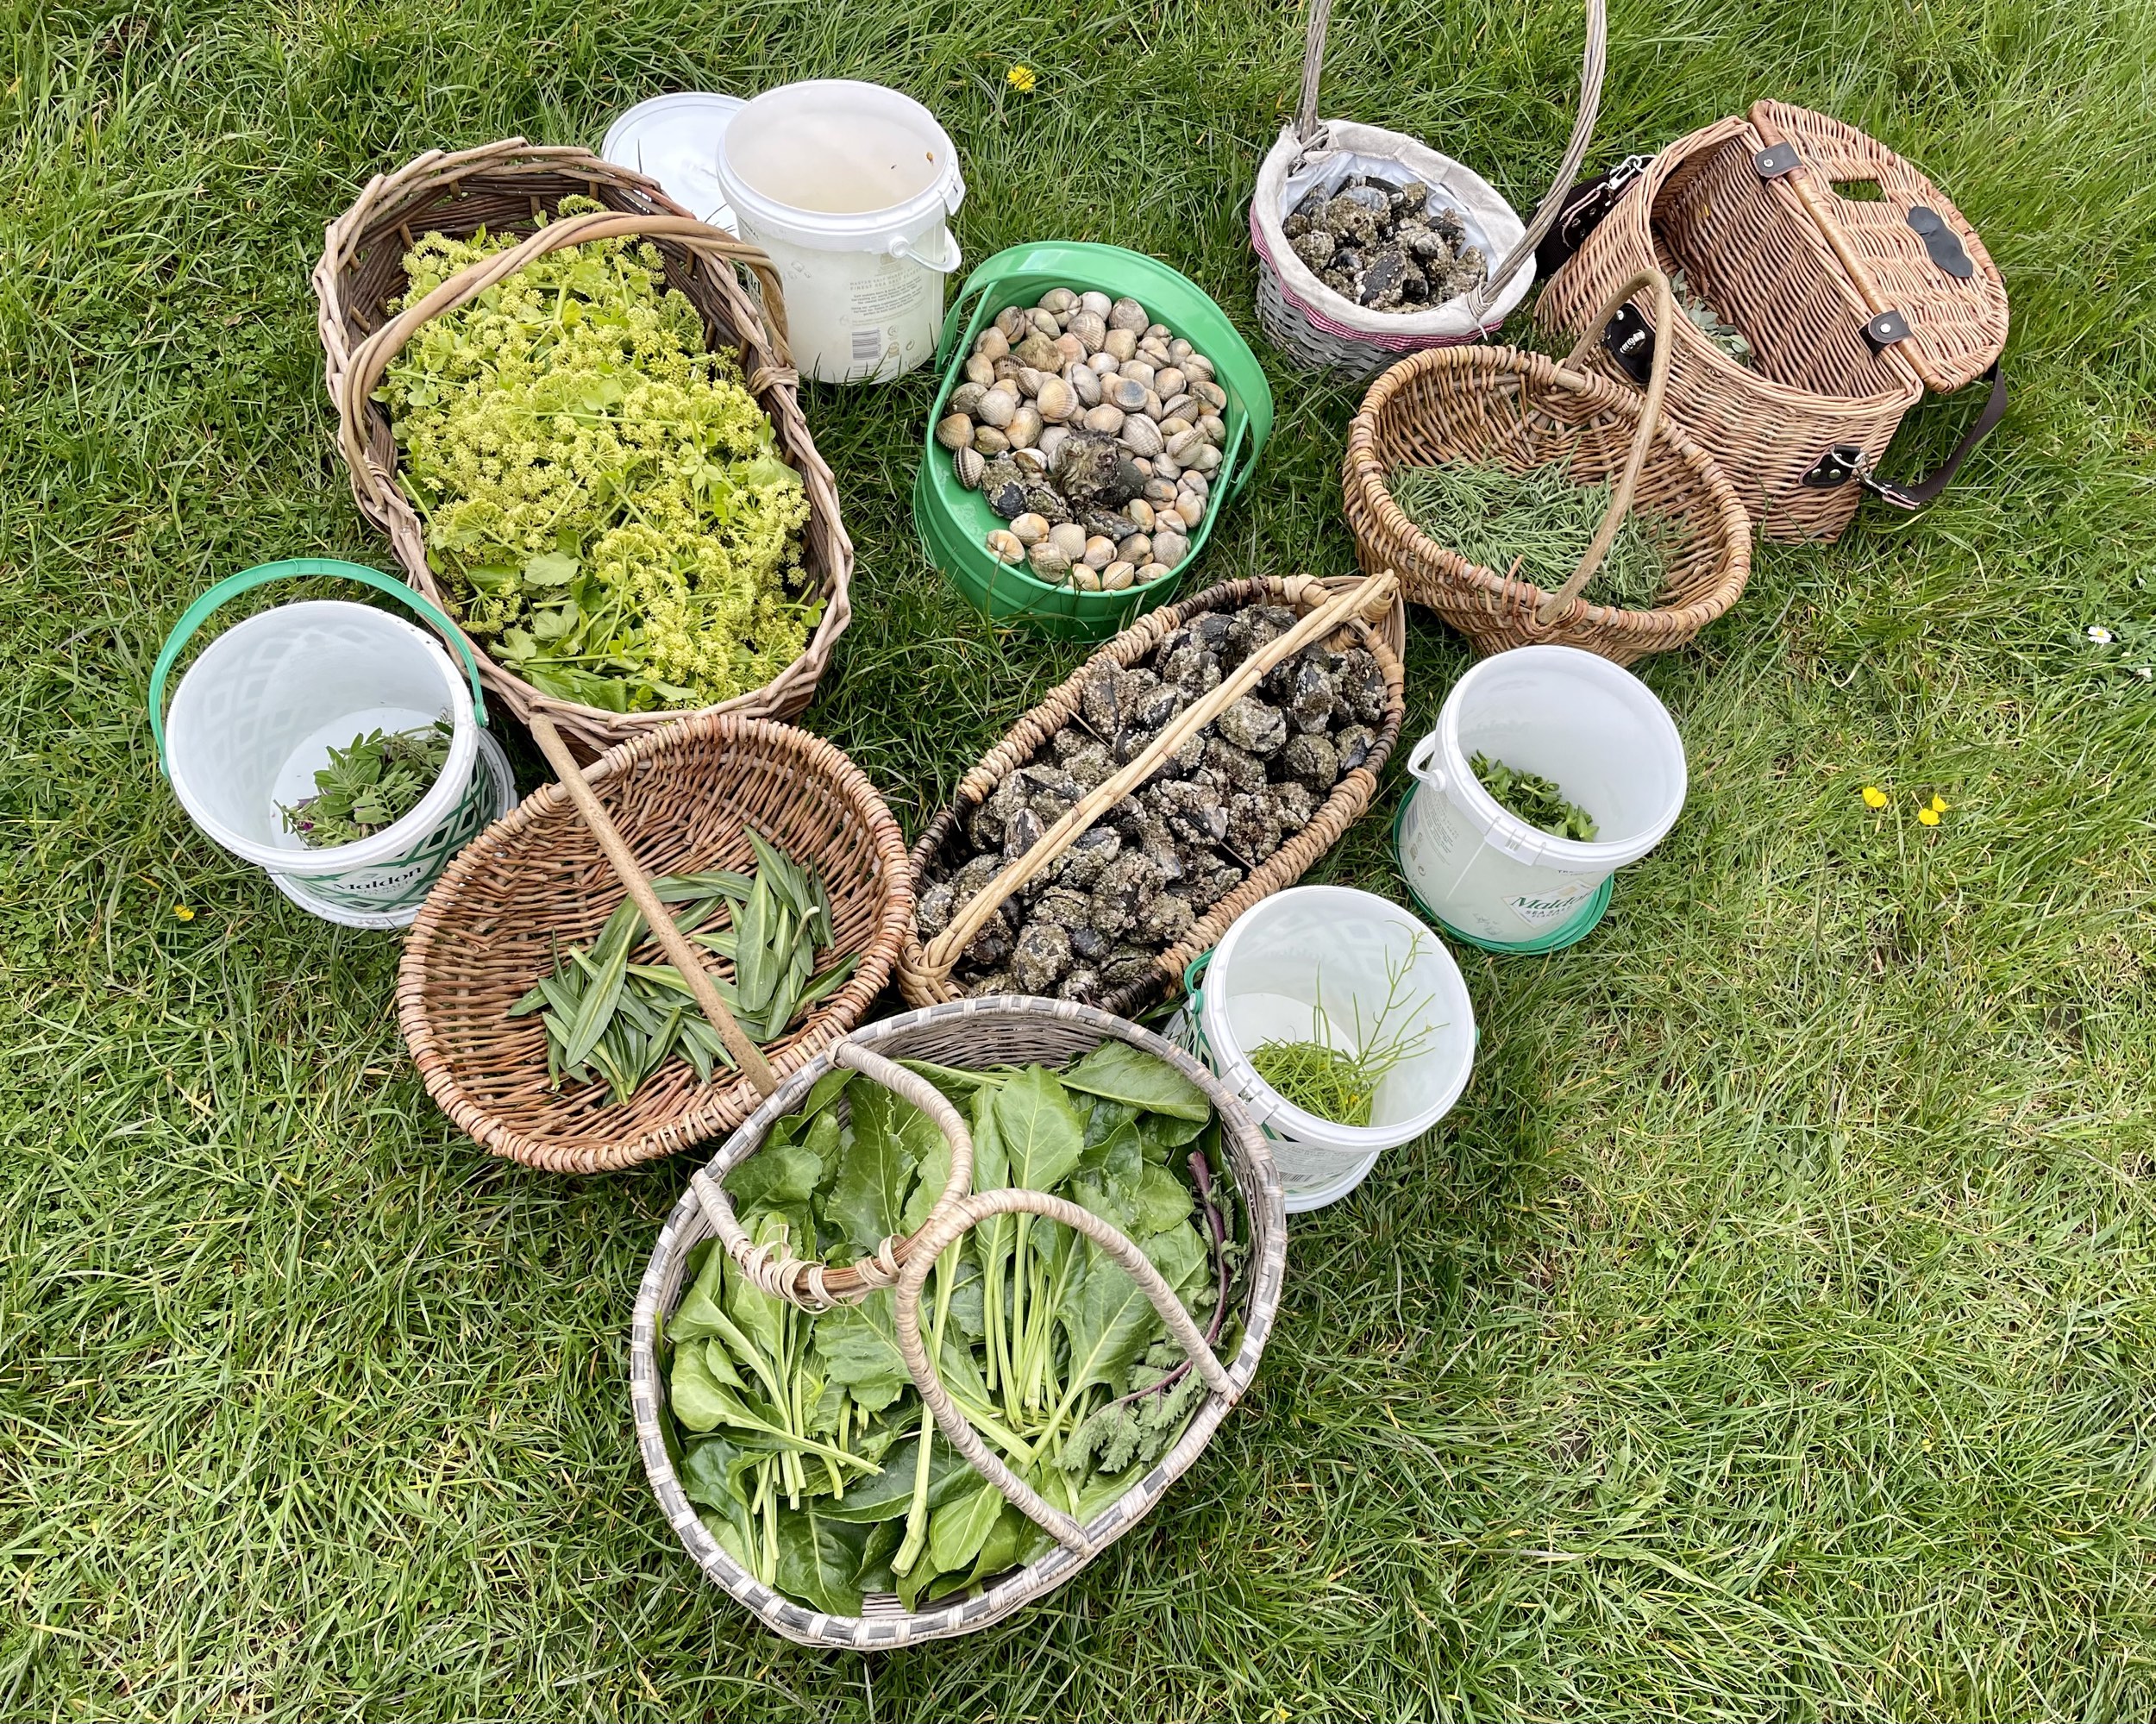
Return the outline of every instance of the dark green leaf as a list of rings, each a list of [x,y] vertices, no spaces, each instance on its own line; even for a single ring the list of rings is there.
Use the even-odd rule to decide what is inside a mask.
[[[868,1535],[862,1527],[830,1519],[824,1501],[812,1500],[798,1510],[780,1509],[777,1516],[777,1586],[818,1611],[842,1615],[858,1614],[862,1594],[855,1578],[861,1567]]]
[[[883,1456],[882,1471],[874,1477],[849,1483],[843,1495],[824,1506],[824,1512],[832,1519],[866,1523],[905,1516],[911,1506],[918,1464],[918,1437],[895,1445]],[[969,1464],[940,1437],[933,1438],[930,1462],[929,1507],[941,1507],[976,1476]]]
[[[1050,1191],[1075,1168],[1083,1146],[1083,1127],[1066,1093],[1054,1075],[1039,1067],[1027,1067],[1015,1075],[996,1093],[993,1105],[998,1138],[1007,1169],[1007,1183]]]
[[[905,1203],[924,1150],[941,1138],[933,1124],[919,1110],[878,1086],[863,1083],[854,1094],[852,1106],[853,1143],[843,1154],[824,1207],[825,1215],[859,1253],[874,1252],[885,1238],[904,1232]]]
[[[998,1486],[983,1482],[975,1490],[956,1495],[931,1515],[928,1540],[927,1558],[937,1571],[968,1570],[975,1562],[1006,1501]]]
[[[1106,1040],[1060,1076],[1065,1087],[1150,1112],[1189,1119],[1202,1125],[1212,1113],[1203,1092],[1180,1071],[1156,1056],[1119,1039]]]

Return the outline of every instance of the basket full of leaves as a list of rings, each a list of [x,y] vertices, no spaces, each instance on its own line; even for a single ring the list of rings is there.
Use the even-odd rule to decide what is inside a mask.
[[[791,1075],[696,1175],[664,1227],[638,1293],[632,1329],[631,1395],[642,1456],[663,1512],[700,1568],[774,1630],[803,1644],[878,1650],[964,1633],[997,1621],[1058,1587],[1156,1507],[1250,1385],[1277,1310],[1285,1263],[1283,1198],[1265,1141],[1234,1096],[1188,1054],[1136,1025],[1076,1002],[1000,996],[933,1006],[858,1030]]]
[[[373,182],[329,228],[314,283],[341,446],[361,511],[384,529],[411,584],[447,609],[479,650],[486,687],[520,719],[545,712],[584,757],[695,710],[788,718],[806,706],[847,619],[851,556],[830,473],[811,441],[789,360],[779,280],[763,253],[690,218],[649,180],[582,150],[509,141],[455,154],[431,153]]]
[[[1635,292],[1651,292],[1666,328],[1673,299],[1668,280],[1646,270],[1613,294],[1564,362],[1511,347],[1446,348],[1415,354],[1376,379],[1352,423],[1343,477],[1345,511],[1364,568],[1398,570],[1407,599],[1430,607],[1486,653],[1539,643],[1578,646],[1626,665],[1646,654],[1685,644],[1736,602],[1749,576],[1751,528],[1741,503],[1711,458],[1661,413],[1670,344],[1658,344],[1645,393],[1637,396],[1584,369],[1582,359]]]

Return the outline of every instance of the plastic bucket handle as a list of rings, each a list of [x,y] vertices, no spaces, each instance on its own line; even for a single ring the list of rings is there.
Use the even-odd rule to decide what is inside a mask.
[[[1415,743],[1408,756],[1407,768],[1411,776],[1441,792],[1446,784],[1446,774],[1433,762],[1440,740],[1435,731],[1426,735]]]
[[[1202,979],[1218,948],[1209,948],[1186,965],[1183,975],[1188,1018],[1196,1051],[1238,1094],[1254,1122],[1263,1127],[1280,1112],[1280,1102],[1275,1092],[1257,1076],[1247,1059],[1238,1056],[1225,1062],[1231,1069],[1225,1071],[1219,1070],[1204,1028]]]
[[[312,576],[334,576],[369,586],[396,599],[434,625],[462,658],[472,692],[474,717],[482,728],[487,721],[475,657],[460,629],[444,612],[403,581],[373,568],[336,559],[303,556],[257,566],[217,583],[194,600],[167,636],[152,673],[147,696],[148,716],[160,772],[169,778],[164,727],[164,692],[168,675],[180,652],[205,620],[229,600],[242,593],[278,580]]]
[[[942,229],[945,247],[940,254],[933,256],[924,254],[916,248],[916,241],[902,235],[894,236],[887,246],[887,254],[893,257],[916,263],[936,273],[948,274],[955,273],[962,263],[963,253],[955,236],[945,228]]]

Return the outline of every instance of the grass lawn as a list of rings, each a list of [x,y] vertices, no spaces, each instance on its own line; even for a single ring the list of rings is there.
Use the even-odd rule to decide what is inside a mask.
[[[314,922],[192,831],[153,768],[141,698],[159,641],[191,594],[248,563],[310,552],[385,561],[335,460],[307,277],[329,220],[379,168],[508,134],[596,145],[612,112],[652,92],[843,73],[892,82],[931,103],[958,141],[971,191],[956,227],[969,257],[1045,235],[1134,244],[1192,273],[1257,337],[1242,198],[1294,93],[1301,28],[1287,3],[718,0],[5,0],[0,6],[0,821],[8,1033],[0,1153],[0,1716],[1096,1717],[2147,1717],[2156,1709],[2156,688],[2131,672],[2156,655],[2154,13],[2140,0],[1618,1],[1598,163],[1778,95],[1865,125],[1937,175],[1984,235],[2014,293],[2013,414],[1941,506],[1912,521],[1871,511],[1838,547],[1763,549],[1745,600],[1695,649],[1648,665],[1691,750],[1689,809],[1585,945],[1549,960],[1464,958],[1482,1038],[1473,1087],[1445,1126],[1293,1233],[1288,1303],[1254,1395],[1158,1514],[1053,1600],[980,1637],[871,1662],[802,1652],[762,1633],[686,1561],[641,1476],[624,1380],[632,1292],[682,1166],[580,1182],[530,1174],[477,1151],[427,1101],[392,1025],[396,938]],[[809,398],[860,551],[854,625],[806,722],[848,748],[915,831],[973,758],[1078,655],[984,628],[922,561],[905,507],[929,379]],[[1413,129],[1532,204],[1567,129],[1580,19],[1558,0],[1343,0],[1324,110]],[[1352,567],[1334,476],[1355,395],[1275,371],[1282,420],[1262,473],[1206,554],[1205,575]],[[1411,735],[1469,661],[1459,639],[1419,617],[1410,647]],[[1392,891],[1385,799],[1319,874]],[[1971,407],[1921,411],[1891,464],[1912,471]],[[1038,68],[1036,94],[1006,96],[1012,61]]]

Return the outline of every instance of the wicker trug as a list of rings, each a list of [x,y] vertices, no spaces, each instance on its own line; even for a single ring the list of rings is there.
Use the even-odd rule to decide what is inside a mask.
[[[454,154],[430,152],[370,182],[349,210],[329,225],[314,279],[329,392],[340,413],[340,442],[360,511],[387,533],[397,561],[413,586],[454,615],[454,598],[444,592],[428,564],[423,525],[397,480],[398,452],[385,408],[371,399],[386,367],[424,318],[454,309],[543,252],[584,241],[628,235],[650,241],[667,261],[667,279],[697,307],[711,348],[737,352],[748,386],[770,418],[787,460],[801,474],[812,511],[802,545],[802,568],[825,605],[805,651],[771,683],[705,711],[790,719],[808,705],[849,618],[853,549],[842,524],[835,480],[809,435],[787,350],[779,279],[764,253],[692,219],[649,179],[578,147],[536,147],[512,139]],[[581,758],[683,717],[681,711],[620,714],[547,696],[493,660],[474,642],[486,689],[520,721],[535,710],[547,712]],[[528,235],[524,244],[470,268],[400,317],[387,308],[408,289],[401,258],[428,231],[466,238],[483,225],[490,233]],[[611,212],[540,223],[569,196],[592,197]],[[754,298],[737,277],[746,268],[757,284]]]

